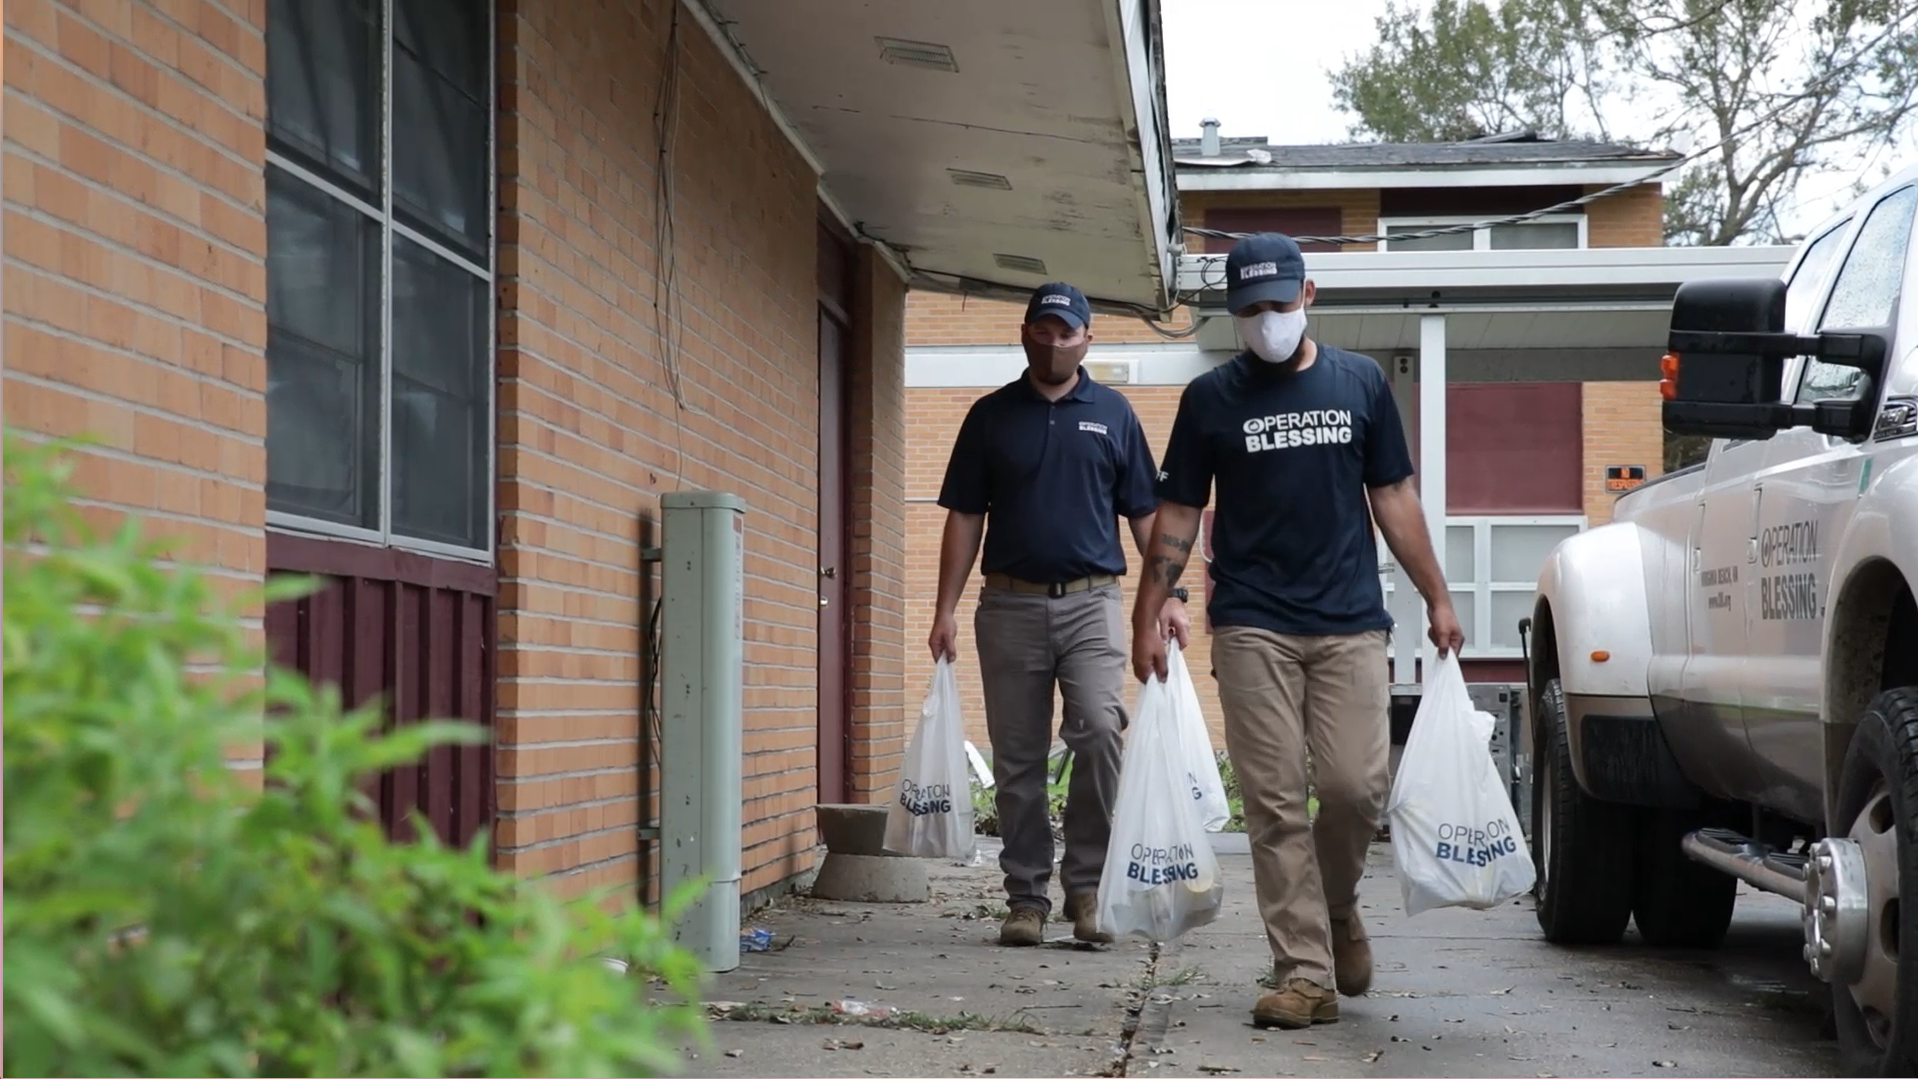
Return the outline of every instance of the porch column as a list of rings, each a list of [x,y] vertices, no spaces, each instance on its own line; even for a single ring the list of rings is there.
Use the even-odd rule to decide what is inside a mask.
[[[1424,635],[1419,597],[1408,576],[1395,557],[1387,553],[1393,564],[1390,612],[1394,622],[1393,647],[1393,683],[1398,684],[1415,684],[1418,643]],[[1417,379],[1412,359],[1408,354],[1393,357],[1391,369],[1394,396],[1403,426],[1409,437],[1416,437],[1417,425],[1416,395]]]
[[[1447,449],[1446,399],[1447,381],[1446,348],[1446,318],[1442,313],[1421,316],[1420,331],[1419,393],[1420,496],[1437,561],[1442,571],[1446,564],[1447,481],[1446,477]],[[1420,655],[1427,672],[1431,670],[1437,656],[1424,626],[1424,605],[1421,601],[1413,639],[1420,641]]]

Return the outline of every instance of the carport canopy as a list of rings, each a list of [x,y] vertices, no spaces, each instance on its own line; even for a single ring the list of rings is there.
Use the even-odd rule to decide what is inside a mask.
[[[1664,354],[1672,297],[1686,280],[1723,277],[1777,278],[1783,274],[1794,250],[1785,246],[1307,253],[1307,274],[1318,290],[1311,314],[1314,339],[1374,356],[1385,363],[1401,413],[1409,419],[1416,400],[1420,495],[1438,560],[1446,565],[1446,389],[1449,381],[1581,381],[1657,379],[1659,357]],[[1178,285],[1201,321],[1195,338],[1202,356],[1227,357],[1239,346],[1224,304],[1224,255],[1199,255],[1182,258]],[[1421,630],[1395,634],[1395,680],[1409,683],[1415,654],[1429,665],[1433,651],[1423,632],[1424,607],[1414,588],[1392,587],[1394,622]],[[1396,579],[1396,566],[1381,567]]]
[[[1049,0],[1041,8],[1026,0],[809,0],[694,0],[693,5],[820,174],[821,197],[861,236],[882,243],[915,288],[1023,299],[1048,279],[1072,279],[1101,309],[1167,311],[1177,264],[1177,201],[1165,108],[1159,0]]]

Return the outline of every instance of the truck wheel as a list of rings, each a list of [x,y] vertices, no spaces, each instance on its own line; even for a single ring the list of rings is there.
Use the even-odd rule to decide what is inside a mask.
[[[1557,944],[1602,944],[1618,942],[1632,913],[1636,812],[1630,807],[1601,802],[1578,788],[1572,769],[1564,694],[1559,679],[1546,683],[1541,699],[1534,762],[1533,811],[1533,854],[1536,870],[1536,916],[1547,941]]]
[[[1714,949],[1722,944],[1733,916],[1739,880],[1685,856],[1680,845],[1684,835],[1714,822],[1699,812],[1666,810],[1642,811],[1632,917],[1645,943],[1658,948],[1685,949]]]
[[[1882,692],[1867,708],[1857,726],[1841,773],[1832,834],[1858,842],[1865,868],[1867,912],[1861,977],[1849,984],[1832,984],[1834,1017],[1844,1069],[1852,1075],[1918,1076],[1918,963],[1906,968],[1899,963],[1900,941],[1908,935],[1918,942],[1918,845],[1912,830],[1918,826],[1918,686]]]

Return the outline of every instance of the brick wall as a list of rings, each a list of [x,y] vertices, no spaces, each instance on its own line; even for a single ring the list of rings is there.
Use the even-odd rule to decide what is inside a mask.
[[[1656,184],[1646,184],[1587,204],[1588,247],[1663,247],[1663,209],[1662,188]],[[1603,188],[1587,187],[1587,194]]]
[[[907,447],[907,595],[905,642],[907,698],[916,707],[929,687],[934,666],[926,644],[929,637],[938,577],[938,551],[946,512],[935,503],[957,429],[971,403],[987,391],[969,388],[913,388],[906,391],[912,434]],[[972,623],[978,584],[977,566],[956,612],[960,632],[958,674],[969,738],[984,752],[988,745]],[[1224,749],[1215,685],[1210,677],[1209,641],[1203,626],[1203,605],[1197,597],[1204,581],[1197,566],[1187,572],[1195,593],[1193,613],[1196,624],[1188,655],[1217,750]],[[1168,437],[1182,387],[1122,387],[1138,413],[1156,461]],[[1127,567],[1125,610],[1130,619],[1133,589],[1141,565],[1131,533],[1121,525]],[[1136,684],[1128,678],[1127,700],[1136,692]]]
[[[198,1],[89,3],[15,0],[5,6],[4,193],[5,235],[5,414],[8,424],[53,437],[87,435],[97,440],[76,475],[99,520],[136,512],[179,541],[181,557],[205,565],[236,593],[256,587],[265,569],[264,3]],[[258,767],[258,746],[239,749],[239,765]]]
[[[686,406],[677,405],[657,345],[654,303],[657,138],[652,124],[673,5],[649,0],[618,9],[553,0],[507,0],[500,15],[501,148],[500,553],[500,860],[519,872],[561,874],[572,888],[633,879],[639,660],[641,519],[657,519],[657,496],[679,488],[732,490],[747,501],[745,665],[744,891],[752,891],[812,867],[816,723],[818,357],[816,352],[815,177],[712,43],[683,12],[678,32],[679,128],[672,160],[677,283],[683,299],[674,322]]]
[[[905,340],[913,347],[949,345],[1017,345],[1025,309],[1023,304],[966,296],[917,290],[906,298]],[[1097,344],[1134,344],[1159,342],[1163,339],[1139,318],[1123,314],[1095,313],[1092,326]],[[1180,329],[1190,324],[1190,315],[1182,307],[1165,323],[1167,329]]]
[[[1592,527],[1610,522],[1617,496],[1605,490],[1604,469],[1609,465],[1645,465],[1647,480],[1663,474],[1664,433],[1662,428],[1659,390],[1656,382],[1592,382],[1584,384],[1583,407],[1584,511]]]

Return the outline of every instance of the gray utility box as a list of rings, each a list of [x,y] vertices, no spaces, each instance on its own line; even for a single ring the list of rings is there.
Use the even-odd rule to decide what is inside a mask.
[[[1532,842],[1530,750],[1525,743],[1524,685],[1513,683],[1468,683],[1468,690],[1476,708],[1493,714],[1498,720],[1490,745],[1490,751],[1511,800],[1522,831],[1528,842]],[[1392,764],[1395,773],[1402,748],[1410,731],[1422,693],[1422,687],[1416,684],[1396,684],[1391,687],[1390,736]]]

